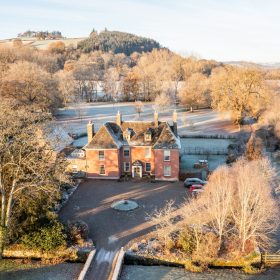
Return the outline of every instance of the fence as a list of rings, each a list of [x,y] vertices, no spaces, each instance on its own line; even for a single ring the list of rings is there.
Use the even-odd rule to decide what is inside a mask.
[[[265,252],[261,256],[261,260],[262,264],[267,265],[280,264],[280,253],[276,254],[269,254]]]
[[[217,148],[213,148],[209,149],[201,147],[186,147],[184,148],[182,153],[186,155],[228,155],[228,149]]]

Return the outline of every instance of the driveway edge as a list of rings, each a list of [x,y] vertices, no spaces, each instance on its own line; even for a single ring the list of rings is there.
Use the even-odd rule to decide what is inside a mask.
[[[95,255],[96,251],[95,249],[93,250],[89,253],[89,254],[87,259],[84,265],[82,270],[81,271],[79,275],[78,280],[84,280],[86,274],[93,259]]]
[[[112,280],[117,280],[121,272],[123,262],[124,258],[125,252],[123,247],[121,247],[121,249],[119,251],[115,266],[113,272],[111,279]]]

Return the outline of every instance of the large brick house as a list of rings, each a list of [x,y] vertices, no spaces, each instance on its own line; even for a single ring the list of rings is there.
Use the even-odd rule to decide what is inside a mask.
[[[95,134],[93,122],[89,122],[87,126],[88,139],[88,143],[83,147],[82,158],[78,165],[80,169],[84,169],[88,178],[101,179],[99,178],[110,179],[118,179],[124,175],[135,177],[151,176],[158,180],[164,180],[175,181],[179,179],[179,160],[180,140],[177,134],[177,114],[174,110],[173,117],[173,122],[172,126],[165,122],[158,121],[158,113],[154,112],[154,121],[122,121],[121,113],[116,114],[116,122],[106,122]]]

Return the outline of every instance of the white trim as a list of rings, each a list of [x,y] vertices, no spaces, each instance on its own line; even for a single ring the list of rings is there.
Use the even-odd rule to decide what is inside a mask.
[[[124,172],[130,172],[130,162],[123,162],[123,168]],[[128,170],[124,170],[126,169],[126,164],[128,164]]]
[[[136,177],[135,176],[135,172],[134,169],[136,168],[140,168],[140,178],[142,178],[143,174],[142,170],[142,166],[133,166],[132,164],[132,178]]]
[[[99,175],[102,176],[106,176],[106,168],[105,164],[99,164]],[[101,174],[100,171],[101,166],[104,166],[104,174]]]
[[[79,275],[78,280],[83,280],[85,277],[91,263],[95,255],[96,251],[95,249],[91,251],[90,252],[84,265],[82,270],[81,271]]]
[[[111,280],[117,280],[119,278],[122,268],[122,266],[124,258],[125,252],[123,247],[121,247],[121,249],[119,251],[116,262],[113,272]]]
[[[170,149],[164,149],[163,156],[165,162],[170,162],[171,160],[171,153]],[[169,152],[169,159],[165,159],[165,152]]]
[[[164,172],[163,173],[164,177],[170,177],[171,175],[171,166],[169,165],[164,165],[164,169],[163,170]],[[165,168],[169,168],[170,170],[170,174],[168,175],[166,175],[165,170]]]
[[[129,147],[124,147],[123,150],[123,157],[126,158],[130,158],[131,156],[131,148]],[[129,153],[129,155],[127,156],[125,155],[125,151],[128,151]]]
[[[104,161],[105,159],[105,150],[99,150],[98,153],[98,157],[99,161]],[[103,158],[100,158],[100,152],[103,151]]]

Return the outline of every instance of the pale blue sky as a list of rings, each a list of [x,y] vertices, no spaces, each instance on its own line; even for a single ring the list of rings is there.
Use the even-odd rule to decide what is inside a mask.
[[[28,30],[60,30],[66,37],[77,37],[88,36],[93,27],[99,31],[106,27],[110,30],[119,30],[153,38],[173,50],[185,54],[195,54],[202,58],[210,58],[222,61],[237,60],[245,60],[259,62],[280,62],[280,1],[273,0],[135,0],[0,0],[0,39],[15,37],[20,32]]]

